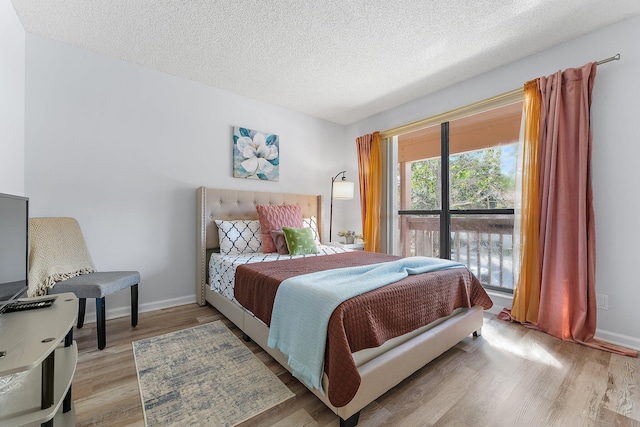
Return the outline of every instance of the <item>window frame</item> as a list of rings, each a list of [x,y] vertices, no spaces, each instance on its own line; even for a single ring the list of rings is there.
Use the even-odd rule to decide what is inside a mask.
[[[387,218],[393,219],[395,224],[404,215],[437,215],[440,219],[440,236],[449,236],[449,238],[440,238],[440,257],[451,258],[451,217],[458,215],[464,216],[479,215],[515,215],[515,209],[508,208],[468,209],[450,209],[449,122],[454,120],[481,113],[511,104],[523,102],[524,98],[523,89],[519,88],[482,101],[425,119],[382,132],[381,136],[387,145],[386,156],[387,164],[385,180],[387,184],[383,198],[384,204],[383,208],[387,213]],[[395,164],[399,164],[397,150],[393,148],[398,141],[398,136],[440,124],[441,194],[441,208],[433,210],[413,210],[399,209],[396,192],[397,184],[397,174],[391,172]],[[393,230],[398,227],[387,226],[386,235],[386,245],[383,244],[383,249],[392,249],[392,254],[397,252],[398,231]],[[507,293],[513,293],[513,289],[492,286],[484,284],[485,288]]]

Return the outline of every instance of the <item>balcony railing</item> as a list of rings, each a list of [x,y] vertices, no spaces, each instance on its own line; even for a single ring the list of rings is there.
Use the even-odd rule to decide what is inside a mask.
[[[472,273],[476,275],[485,287],[512,292],[514,287],[513,240],[513,233],[514,221],[513,215],[489,215],[457,216],[453,215],[451,219],[451,259],[466,264]],[[439,234],[440,227],[439,217],[435,216],[401,215],[400,227],[401,251],[403,256],[420,256],[439,257]]]

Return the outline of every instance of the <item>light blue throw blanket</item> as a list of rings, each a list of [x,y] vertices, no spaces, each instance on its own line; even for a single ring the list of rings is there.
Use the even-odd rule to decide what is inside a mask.
[[[268,343],[269,347],[278,349],[287,357],[294,376],[310,386],[323,392],[322,378],[325,347],[329,320],[335,308],[344,301],[361,294],[398,281],[410,275],[424,273],[439,270],[466,266],[460,263],[442,259],[422,257],[409,257],[389,262],[321,271],[289,278],[281,283],[276,294],[272,315]]]

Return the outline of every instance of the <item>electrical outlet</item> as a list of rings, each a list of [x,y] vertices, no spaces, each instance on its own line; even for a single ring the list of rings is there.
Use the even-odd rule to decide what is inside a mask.
[[[605,310],[608,310],[608,295],[604,294],[596,294],[596,298],[597,308]]]

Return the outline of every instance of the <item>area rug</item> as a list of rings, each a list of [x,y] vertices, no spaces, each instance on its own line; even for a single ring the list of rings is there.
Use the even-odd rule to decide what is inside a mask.
[[[146,426],[188,425],[209,426],[234,426],[294,396],[292,392],[220,321],[210,323],[171,333],[133,342],[133,348]]]

